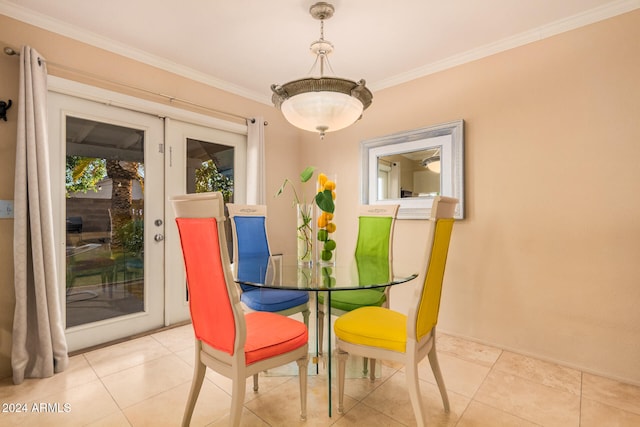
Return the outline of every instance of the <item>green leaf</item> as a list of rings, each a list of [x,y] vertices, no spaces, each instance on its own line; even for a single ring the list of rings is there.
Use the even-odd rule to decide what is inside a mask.
[[[274,197],[276,197],[283,193],[283,192],[288,180],[286,179],[285,179],[281,186]]]
[[[302,171],[300,175],[300,179],[302,183],[306,182],[312,177],[315,170],[315,169],[316,168],[311,166],[306,168]]]
[[[330,213],[334,213],[335,205],[333,201],[332,194],[331,190],[326,190],[317,193],[315,199],[317,206],[323,211]]]

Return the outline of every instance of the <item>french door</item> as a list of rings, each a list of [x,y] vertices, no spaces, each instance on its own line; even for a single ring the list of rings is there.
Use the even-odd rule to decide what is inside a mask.
[[[170,324],[189,319],[188,296],[178,232],[173,219],[172,208],[168,200],[172,195],[211,191],[221,191],[226,202],[244,203],[246,199],[246,139],[245,135],[176,120],[166,119],[166,131],[167,151],[165,161],[167,176],[166,184],[167,202],[165,209],[171,219],[166,228],[166,270],[167,292],[166,316]],[[226,232],[228,247],[232,247],[231,240],[231,232],[230,228]]]
[[[172,208],[168,200],[173,195],[205,191],[222,191],[229,202],[244,203],[246,199],[246,127],[72,82],[50,76],[48,110],[53,203],[61,303],[69,351],[77,350],[184,321],[189,320],[188,299],[181,251]]]
[[[58,269],[61,297],[69,350],[76,350],[164,326],[164,270],[157,267],[164,264],[164,135],[163,122],[160,118],[67,95],[49,92],[49,123],[52,166],[52,189],[57,228],[55,237],[59,248]]]

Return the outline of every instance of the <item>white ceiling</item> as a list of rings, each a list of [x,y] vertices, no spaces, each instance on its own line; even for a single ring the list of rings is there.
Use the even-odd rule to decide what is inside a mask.
[[[313,0],[60,0],[0,0],[0,13],[191,78],[264,103],[270,103],[272,83],[282,83],[307,76],[315,60],[309,52],[309,45],[319,38],[320,23],[308,14]],[[335,75],[354,80],[364,78],[373,92],[391,86],[437,71],[639,8],[640,0],[417,0],[333,0],[336,15],[325,22],[325,39],[334,43],[335,49],[330,61]]]

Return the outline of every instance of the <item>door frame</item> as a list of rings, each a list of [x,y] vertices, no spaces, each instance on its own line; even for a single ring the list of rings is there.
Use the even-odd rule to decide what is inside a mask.
[[[56,246],[59,250],[57,260],[59,284],[59,295],[65,320],[67,311],[70,307],[67,303],[69,296],[66,287],[67,262],[66,251],[67,245],[65,219],[68,215],[66,203],[64,178],[65,174],[65,158],[68,151],[68,127],[70,117],[138,130],[144,133],[144,164],[145,178],[148,182],[144,192],[144,223],[153,223],[157,214],[164,219],[164,155],[158,149],[164,138],[163,121],[156,116],[138,112],[134,112],[117,107],[65,94],[49,93],[48,106],[48,122],[51,152],[52,194],[52,201],[55,222],[54,231]],[[66,323],[65,332],[69,349],[73,351],[161,327],[164,323],[164,308],[165,292],[163,284],[163,270],[155,268],[144,268],[143,289],[143,305],[135,310],[110,317],[99,319],[85,319],[86,323],[70,326]],[[154,233],[163,232],[151,227],[144,227],[144,266],[150,266],[156,260],[164,257],[164,242],[153,240]]]
[[[165,133],[162,144],[165,149],[165,175],[164,209],[165,235],[173,227],[166,222],[173,222],[173,215],[171,210],[167,210],[168,202],[167,198],[171,194],[167,187],[166,180],[169,174],[166,170],[166,165],[171,159],[166,154],[167,139],[166,130],[166,123],[173,119],[186,123],[247,136],[247,125],[227,121],[197,113],[123,94],[54,76],[48,76],[48,91],[116,107],[138,113],[154,115],[165,120]],[[168,326],[184,319],[174,314],[175,310],[170,307],[170,295],[176,292],[170,288],[181,285],[172,283],[171,276],[167,270],[168,259],[175,258],[176,248],[179,252],[179,242],[174,239],[170,239],[164,243],[164,263],[165,267],[164,282],[164,305],[162,314],[164,326]],[[246,180],[244,186],[239,192],[240,198],[244,198],[246,193]],[[246,174],[246,153],[240,169]],[[58,255],[64,255],[64,249]],[[183,279],[180,283],[186,283]],[[180,256],[180,266],[182,261]]]

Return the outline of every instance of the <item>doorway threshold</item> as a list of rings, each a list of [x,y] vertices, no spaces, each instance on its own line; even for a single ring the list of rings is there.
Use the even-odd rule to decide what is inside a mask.
[[[117,344],[129,341],[164,331],[191,324],[190,320],[187,321],[179,322],[171,325],[159,328],[154,329],[137,334],[111,341],[85,348],[73,351],[68,353],[68,356],[71,357],[111,346]]]

